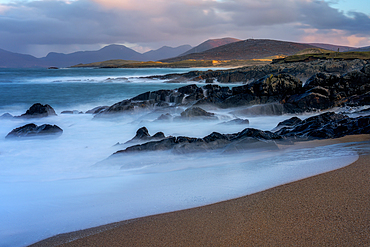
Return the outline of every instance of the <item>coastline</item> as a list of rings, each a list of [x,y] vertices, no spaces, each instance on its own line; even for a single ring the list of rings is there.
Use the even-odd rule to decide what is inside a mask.
[[[30,246],[181,246],[243,246],[267,245],[298,246],[343,245],[361,246],[370,244],[370,215],[367,210],[370,205],[370,153],[361,153],[357,161],[343,168],[272,188],[264,191],[238,198],[205,206],[119,222],[80,231],[58,235],[44,240]],[[291,146],[284,146],[280,148],[303,148],[343,143],[362,142],[370,140],[370,135],[357,135],[335,139],[301,142]]]

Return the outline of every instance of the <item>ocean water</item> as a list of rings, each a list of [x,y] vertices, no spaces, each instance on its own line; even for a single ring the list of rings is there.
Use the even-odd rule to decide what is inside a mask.
[[[0,119],[0,246],[25,246],[54,235],[133,218],[199,206],[238,197],[345,166],[358,159],[357,151],[345,145],[338,145],[294,150],[290,149],[272,151],[256,150],[230,155],[214,152],[181,155],[168,152],[154,152],[127,155],[118,159],[108,159],[111,154],[126,147],[115,143],[123,143],[131,139],[138,128],[146,126],[151,134],[161,131],[166,135],[179,136],[203,137],[214,131],[225,133],[235,133],[247,127],[271,130],[281,121],[292,116],[237,116],[250,119],[250,126],[218,124],[236,117],[230,110],[211,109],[219,117],[219,121],[173,122],[166,123],[153,121],[163,112],[142,112],[115,119],[107,118],[96,120],[89,114],[59,114],[65,110],[86,111],[96,106],[109,105],[147,91],[177,88],[186,84],[173,84],[140,78],[147,75],[185,72],[189,69],[63,69],[57,70],[35,69],[0,69],[0,114],[9,113],[15,116],[23,114],[33,103],[51,104],[59,116],[37,119]],[[31,122],[38,124],[55,124],[65,130],[60,137],[53,139],[35,139],[9,140],[4,137],[13,129]],[[173,109],[173,115],[179,114],[183,108]]]

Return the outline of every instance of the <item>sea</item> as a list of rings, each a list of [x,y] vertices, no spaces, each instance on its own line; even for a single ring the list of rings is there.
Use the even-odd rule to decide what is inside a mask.
[[[271,131],[280,122],[293,116],[291,115],[269,116],[243,116],[230,109],[209,109],[220,118],[214,121],[161,122],[155,121],[163,111],[129,113],[119,118],[97,118],[84,112],[98,106],[107,106],[142,93],[162,89],[175,89],[195,82],[173,83],[145,78],[145,76],[187,72],[192,69],[93,69],[79,68],[57,69],[0,69],[0,116],[6,113],[16,116],[23,114],[34,103],[48,104],[55,109],[57,116],[38,119],[0,118],[0,246],[25,246],[55,235],[129,219],[206,205],[243,196],[283,184],[346,166],[359,158],[356,149],[342,144],[302,149],[286,148],[279,150],[249,150],[235,154],[225,154],[220,151],[179,154],[168,151],[128,154],[110,162],[112,153],[127,147],[126,142],[134,137],[138,128],[146,127],[151,135],[161,131],[167,136],[203,137],[215,131],[222,133],[236,133],[248,127]],[[58,125],[64,133],[57,138],[37,138],[5,139],[11,130],[29,123]],[[250,120],[250,125],[230,125],[220,124],[237,117]],[[176,107],[170,112],[176,117],[186,108]],[[62,114],[63,111],[73,111],[77,114]],[[303,120],[313,114],[299,115]],[[238,84],[226,84],[222,86],[234,87]],[[199,86],[206,85],[198,81]]]

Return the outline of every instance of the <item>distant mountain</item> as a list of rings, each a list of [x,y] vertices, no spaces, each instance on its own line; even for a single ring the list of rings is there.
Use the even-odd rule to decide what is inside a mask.
[[[338,51],[338,47],[340,52],[344,52],[354,49],[354,47],[344,46],[330,44],[318,43],[309,43],[309,45],[316,46],[316,47],[328,50],[334,51]]]
[[[365,52],[369,52],[370,50],[370,46],[366,46],[368,47],[355,48],[349,51]]]
[[[157,50],[147,52],[142,54],[131,49],[123,45],[108,45],[97,51],[80,51],[68,54],[51,52],[45,57],[39,58],[29,55],[14,53],[0,49],[0,67],[7,68],[52,67],[50,66],[61,67],[67,67],[79,64],[84,64],[118,59],[142,61],[155,61],[177,56],[190,49],[191,49],[191,46],[185,45],[174,48],[168,47],[163,47]]]
[[[221,46],[202,52],[189,54],[184,56],[181,56],[174,58],[162,60],[164,62],[172,62],[191,59],[200,60],[242,60],[263,58],[272,56],[281,55],[292,55],[294,54],[305,49],[317,48],[311,45],[291,42],[273,40],[263,39],[250,39],[242,41],[236,42]]]
[[[24,54],[15,53],[0,49],[0,68],[14,68],[35,67],[45,67],[46,65],[41,61],[37,58],[33,56]]]
[[[180,55],[180,56],[184,56],[192,53],[196,53],[203,52],[207,50],[215,48],[221,46],[236,42],[241,41],[241,40],[233,38],[222,38],[220,39],[210,39],[191,49],[187,51]]]
[[[82,63],[88,63],[97,62],[105,60],[116,59],[139,60],[142,58],[142,54],[135,51],[122,45],[108,45],[99,50],[95,51],[80,51],[68,54],[58,53],[53,52],[49,53],[46,57],[40,59],[50,66],[62,67],[66,67]]]
[[[156,50],[152,50],[142,54],[143,56],[144,61],[156,61],[169,58],[175,57],[191,49],[192,47],[189,45],[183,45],[178,47],[172,48],[173,47],[164,46]]]

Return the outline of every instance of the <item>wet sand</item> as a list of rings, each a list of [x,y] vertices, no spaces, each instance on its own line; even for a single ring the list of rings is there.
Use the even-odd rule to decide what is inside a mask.
[[[357,161],[347,167],[273,188],[265,191],[235,199],[201,207],[130,220],[70,233],[58,235],[35,244],[31,246],[370,246],[370,156],[369,152],[363,152]],[[333,144],[343,142],[366,141],[369,145],[370,135],[359,135],[330,140],[304,142],[281,148],[297,148],[310,147]]]

